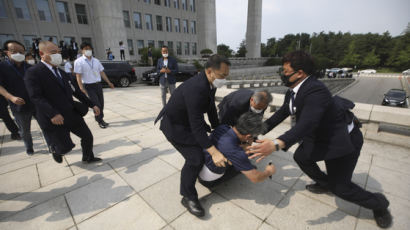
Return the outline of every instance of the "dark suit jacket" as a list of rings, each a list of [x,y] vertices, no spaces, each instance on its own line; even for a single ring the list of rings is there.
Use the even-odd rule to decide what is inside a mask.
[[[165,73],[160,73],[160,71],[163,67],[164,66],[163,62],[163,58],[158,59],[157,64],[156,70],[159,75],[160,75],[159,80],[160,85],[165,85],[165,80],[168,80],[168,83],[171,84],[175,84],[176,82],[175,74],[178,72],[178,65],[176,59],[172,57],[168,57],[168,62],[167,66],[171,71],[171,72],[167,74],[167,79],[165,79]]]
[[[299,141],[303,141],[294,154],[302,155],[305,159],[314,161],[327,160],[341,157],[353,153],[355,149],[353,145],[346,126],[353,120],[346,120],[346,114],[349,113],[349,108],[338,99],[333,98],[327,87],[313,76],[311,76],[303,83],[298,92],[295,100],[296,112],[296,125],[277,139],[279,139],[285,142],[287,149]],[[289,107],[290,95],[290,91],[287,91],[284,102],[280,109],[266,121],[269,131],[279,124],[290,115]]]
[[[162,117],[160,128],[168,139],[176,143],[188,145],[199,145],[205,149],[213,146],[209,138],[206,131],[210,131],[209,127],[205,121],[204,117],[204,113],[207,113],[213,128],[218,127],[218,121],[214,98],[215,96],[216,89],[212,89],[204,72],[202,72],[186,81],[177,88],[171,96],[168,102],[158,116],[157,120]]]
[[[43,130],[53,130],[57,128],[57,126],[52,124],[51,120],[55,115],[60,114],[64,117],[64,123],[68,126],[72,124],[78,119],[78,115],[74,108],[73,95],[83,103],[91,108],[95,105],[89,100],[87,96],[83,94],[76,84],[71,83],[70,77],[62,70],[59,71],[64,81],[64,86],[60,84],[51,70],[44,64],[40,62],[40,63],[34,66],[27,71],[25,77],[25,84],[31,100],[35,105],[37,113],[37,119],[40,125]]]
[[[250,111],[250,99],[254,93],[254,91],[247,89],[240,89],[229,94],[223,98],[222,102],[218,106],[218,110],[219,120],[221,124],[226,124],[232,126],[234,126],[241,115],[249,111]]]

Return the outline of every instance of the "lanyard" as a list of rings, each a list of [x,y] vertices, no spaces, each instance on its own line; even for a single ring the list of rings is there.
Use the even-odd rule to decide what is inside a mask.
[[[93,70],[93,60],[91,57],[91,65],[89,62],[87,58],[85,59],[87,60],[85,60],[88,65],[90,66],[91,70]]]
[[[17,74],[19,76],[22,78],[24,78],[24,75],[21,74],[20,71],[18,71],[16,67],[12,64],[10,60],[7,61],[7,62]],[[24,62],[22,63],[23,67],[23,73],[27,72],[26,71],[26,66]]]

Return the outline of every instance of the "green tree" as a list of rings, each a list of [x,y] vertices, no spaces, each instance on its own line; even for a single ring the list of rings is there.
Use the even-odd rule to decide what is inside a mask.
[[[365,67],[374,67],[372,68],[378,67],[379,63],[380,63],[380,59],[375,53],[375,47],[372,51],[367,54],[363,60],[362,65]]]
[[[353,67],[362,65],[361,64],[361,60],[360,55],[358,55],[355,51],[355,43],[353,40],[349,45],[349,47],[346,54],[339,64],[339,66]]]
[[[217,46],[217,54],[222,55],[226,57],[231,57],[232,55],[233,50],[232,49],[231,50],[229,46],[224,44],[221,44]]]
[[[246,40],[242,40],[242,42],[241,42],[237,52],[236,51],[236,55],[234,56],[239,57],[245,57],[247,52],[246,47]]]

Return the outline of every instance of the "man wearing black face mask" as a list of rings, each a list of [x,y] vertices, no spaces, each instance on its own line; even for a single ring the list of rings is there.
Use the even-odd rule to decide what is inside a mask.
[[[310,55],[302,51],[295,51],[284,56],[282,61],[283,65],[282,81],[290,88],[286,94],[284,102],[280,109],[266,121],[269,131],[275,127],[288,117],[292,116],[292,128],[273,141],[268,139],[258,141],[260,145],[248,147],[248,154],[255,154],[249,158],[259,158],[257,162],[273,152],[282,149],[287,149],[297,142],[300,144],[294,154],[294,159],[304,173],[317,183],[306,185],[306,189],[313,193],[321,194],[329,191],[343,199],[372,210],[377,224],[381,229],[391,226],[392,218],[388,208],[389,202],[382,193],[372,193],[365,190],[351,181],[353,172],[357,162],[363,142],[363,137],[360,129],[360,123],[349,110],[355,106],[351,101],[338,97],[333,97],[325,85],[312,76],[314,72],[314,63]],[[327,173],[322,172],[316,162],[324,160]]]

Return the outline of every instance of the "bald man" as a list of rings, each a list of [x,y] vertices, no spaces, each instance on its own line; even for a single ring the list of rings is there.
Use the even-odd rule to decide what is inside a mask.
[[[58,163],[62,163],[62,156],[73,149],[74,145],[70,137],[70,131],[81,138],[81,143],[83,156],[82,159],[83,163],[91,163],[101,161],[101,159],[93,156],[93,136],[73,100],[73,95],[87,106],[93,109],[96,115],[100,114],[100,109],[91,102],[83,92],[79,89],[77,84],[73,84],[69,76],[63,71],[58,68],[62,61],[60,50],[54,43],[46,41],[39,44],[39,50],[41,62],[27,71],[25,75],[25,84],[31,100],[34,104],[38,113],[38,121],[43,131],[48,133],[51,138],[52,145],[54,146],[53,158]]]

